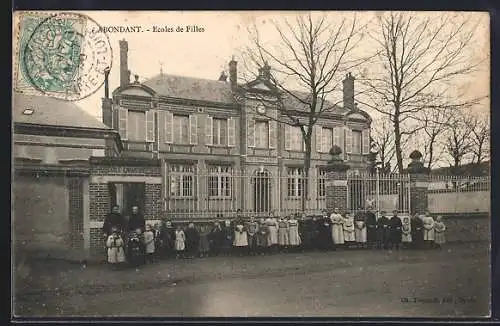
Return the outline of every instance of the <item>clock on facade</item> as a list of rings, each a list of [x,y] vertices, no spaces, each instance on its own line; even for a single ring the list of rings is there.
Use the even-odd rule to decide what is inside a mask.
[[[257,107],[257,112],[260,114],[265,114],[266,110],[264,106],[260,105],[258,106]]]

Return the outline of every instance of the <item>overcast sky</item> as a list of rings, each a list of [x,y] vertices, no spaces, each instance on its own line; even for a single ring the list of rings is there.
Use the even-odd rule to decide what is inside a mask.
[[[175,28],[179,26],[195,25],[204,29],[204,32],[180,33],[155,33],[151,32],[139,33],[108,33],[113,52],[113,60],[110,78],[110,92],[119,85],[119,40],[125,38],[129,44],[129,65],[132,75],[138,74],[141,81],[160,73],[161,63],[164,73],[212,79],[217,79],[222,70],[227,70],[227,64],[233,55],[238,58],[241,49],[249,43],[247,27],[255,22],[269,43],[277,35],[272,32],[268,19],[292,18],[298,12],[240,12],[236,11],[218,12],[189,12],[185,11],[173,12],[121,12],[93,11],[83,13],[91,17],[102,26],[121,25],[140,25],[147,28],[169,26]],[[489,17],[487,13],[474,13],[474,18],[481,21],[481,26],[476,32],[477,51],[474,55],[489,56]],[[467,81],[467,90],[472,95],[489,93],[489,59],[485,64],[481,73],[474,76]],[[101,117],[100,105],[104,92],[103,87],[91,96],[76,103],[96,117]],[[356,12],[359,22],[367,22],[375,17],[375,12]],[[352,14],[344,12],[331,12],[332,19],[338,19],[341,15]],[[359,45],[359,52],[366,51],[370,45],[368,41]],[[440,16],[438,12],[421,12],[414,15],[429,15]],[[486,103],[484,110],[489,111]],[[238,68],[244,69],[241,63]]]

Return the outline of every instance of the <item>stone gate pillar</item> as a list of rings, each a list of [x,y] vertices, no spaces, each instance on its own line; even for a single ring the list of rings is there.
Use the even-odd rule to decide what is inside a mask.
[[[422,154],[418,151],[413,151],[410,155],[412,162],[408,166],[406,171],[410,176],[410,210],[411,214],[421,214],[425,213],[428,209],[428,197],[429,175],[429,169],[424,167],[422,160]]]
[[[342,211],[348,210],[347,203],[348,190],[347,171],[349,169],[349,165],[345,164],[341,158],[340,160],[340,154],[333,154],[331,150],[333,158],[328,164],[326,168],[327,172],[325,183],[326,197],[326,207],[328,211],[332,211],[334,208],[338,208]]]

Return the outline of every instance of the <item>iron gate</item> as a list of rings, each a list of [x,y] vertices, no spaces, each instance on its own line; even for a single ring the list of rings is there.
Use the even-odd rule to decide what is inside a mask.
[[[406,174],[370,174],[353,172],[347,174],[348,185],[347,206],[350,211],[356,213],[357,211],[364,210],[367,206],[371,206],[376,211],[385,211],[389,213],[396,209],[401,214],[405,215],[410,213],[410,176]]]

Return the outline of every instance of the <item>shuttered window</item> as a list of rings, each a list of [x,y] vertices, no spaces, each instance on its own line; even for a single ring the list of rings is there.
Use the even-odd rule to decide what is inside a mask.
[[[357,130],[353,130],[351,134],[352,134],[352,151],[350,151],[354,154],[361,154],[362,148],[362,132]]]
[[[212,129],[212,139],[213,145],[218,145],[223,146],[227,145],[227,141],[228,121],[227,119],[213,118],[212,121],[213,126]]]
[[[173,115],[173,142],[176,144],[189,144],[190,134],[190,127],[189,116],[185,115]]]
[[[260,148],[269,148],[269,122],[267,121],[256,121],[255,124],[255,147]]]
[[[127,136],[128,140],[135,141],[146,141],[146,116],[145,112],[139,111],[128,111],[128,119],[127,126],[128,124]]]
[[[364,154],[365,155],[370,153],[370,146],[371,148],[370,139],[370,129],[364,129],[362,133],[362,154]]]

